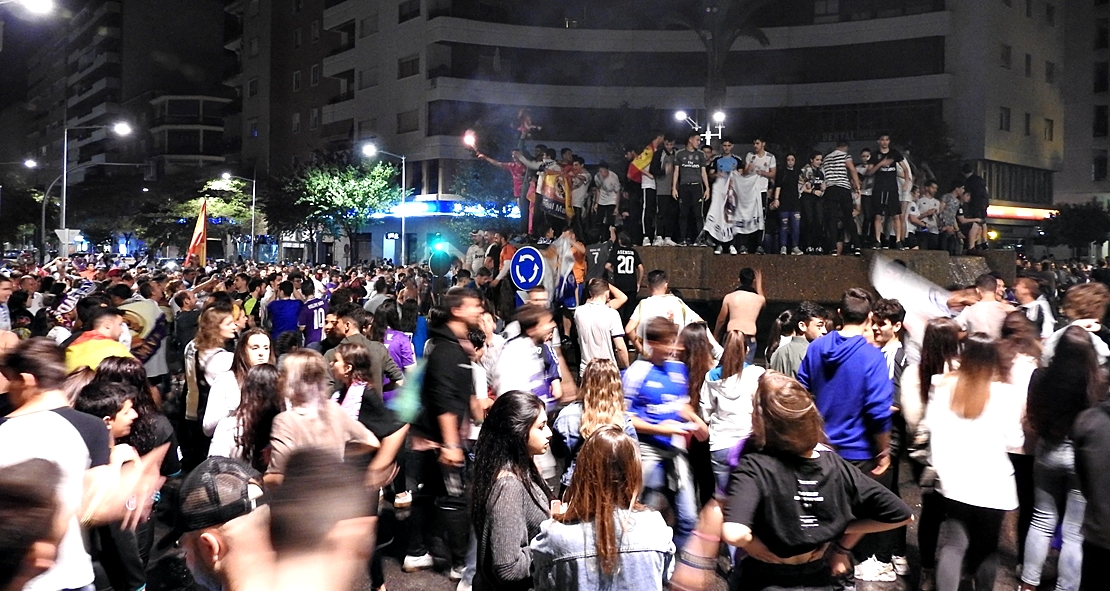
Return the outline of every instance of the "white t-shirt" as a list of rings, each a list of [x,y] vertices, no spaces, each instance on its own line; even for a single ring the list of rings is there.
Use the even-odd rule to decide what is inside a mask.
[[[662,294],[648,297],[640,301],[630,317],[638,321],[637,334],[641,340],[645,340],[645,331],[649,320],[655,317],[664,317],[676,324],[680,330],[689,324],[697,322],[703,322],[702,318],[685,304],[681,299],[671,294]]]
[[[574,320],[578,331],[581,354],[580,372],[584,372],[585,368],[589,361],[596,358],[610,359],[616,361],[613,339],[625,335],[624,330],[618,311],[606,304],[588,301],[575,310]]]
[[[769,152],[765,152],[762,157],[750,152],[745,156],[745,165],[754,164],[753,170],[758,172],[767,173],[773,168],[777,168],[777,164],[775,156]],[[761,176],[758,185],[761,191],[767,191],[770,183],[770,179]]]
[[[607,177],[603,177],[600,173],[596,174],[594,178],[594,183],[598,186],[597,205],[602,206],[615,206],[621,189],[620,182],[616,174],[610,171]]]
[[[926,228],[922,230],[931,234],[939,234],[939,218],[940,202],[936,199],[932,197],[923,196],[910,206],[916,208],[916,214],[920,220],[926,224]],[[920,218],[921,213],[929,211],[933,210],[934,214],[926,218]]]

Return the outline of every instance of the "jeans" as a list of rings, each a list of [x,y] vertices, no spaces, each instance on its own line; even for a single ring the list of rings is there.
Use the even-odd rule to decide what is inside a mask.
[[[988,590],[993,589],[999,564],[998,549],[1000,531],[1006,512],[1001,510],[972,506],[941,496],[945,517],[940,529],[937,557],[936,591],[958,591],[965,557],[976,588]]]
[[[675,521],[673,542],[676,548],[683,548],[686,541],[695,527],[698,517],[698,510],[691,472],[685,453],[677,449],[665,450],[646,443],[641,443],[641,462],[645,493],[645,500],[649,492],[658,492],[673,498]]]
[[[428,552],[430,539],[433,535],[443,536],[451,556],[447,557],[452,567],[465,567],[471,527],[469,517],[469,503],[464,469],[447,467],[439,465],[437,450],[414,452],[410,458],[415,464],[421,486],[413,489],[412,514],[408,520],[407,527],[409,537],[407,551],[408,556],[422,556]]]
[[[1064,509],[1062,528],[1063,544],[1059,557],[1056,589],[1060,591],[1076,591],[1079,586],[1083,560],[1083,539],[1081,528],[1087,502],[1078,488],[1078,479],[1075,471],[1074,450],[1069,440],[1054,444],[1042,439],[1037,445],[1034,469],[1035,501],[1033,516],[1029,533],[1026,540],[1021,578],[1024,583],[1034,586],[1040,586],[1042,568],[1048,553],[1057,524],[1060,520],[1060,508]]]
[[[826,251],[835,251],[837,243],[846,242],[845,247],[849,249],[858,248],[860,243],[853,213],[854,205],[851,190],[837,186],[832,186],[827,188],[823,197],[825,201],[825,209]],[[846,234],[847,240],[844,240]]]
[[[731,452],[730,448],[723,449],[711,452],[712,467],[718,490],[721,494],[727,492],[728,481],[731,470],[729,456]]]
[[[786,247],[789,249],[800,246],[800,232],[801,216],[800,212],[794,211],[779,211],[777,214],[780,226],[779,233],[779,239],[780,247]]]
[[[821,247],[824,240],[823,223],[823,205],[821,198],[810,193],[802,193],[801,198],[801,245],[802,249]]]

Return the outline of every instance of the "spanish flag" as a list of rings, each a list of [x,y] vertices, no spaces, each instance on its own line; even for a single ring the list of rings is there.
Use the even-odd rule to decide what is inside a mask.
[[[206,245],[207,241],[206,220],[206,200],[202,200],[201,206],[186,258],[186,265],[189,266],[194,255],[197,257],[197,265],[202,266],[206,266]]]
[[[643,177],[643,173],[648,170],[654,156],[655,148],[653,144],[649,144],[629,165],[627,172],[627,177],[631,182],[640,183]]]

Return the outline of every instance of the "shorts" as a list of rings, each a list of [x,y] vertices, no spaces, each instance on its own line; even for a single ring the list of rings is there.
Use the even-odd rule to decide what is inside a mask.
[[[901,215],[901,203],[896,197],[895,193],[890,191],[881,191],[875,190],[871,198],[872,200],[872,212],[874,216],[892,216]]]
[[[909,191],[905,191],[899,190],[899,202],[909,202],[913,201],[912,193]]]
[[[574,294],[563,297],[563,302],[564,308],[569,311],[573,311],[577,308],[578,302],[583,301],[582,299],[584,294],[584,284],[576,284],[575,291],[577,294],[577,300]],[[573,319],[573,313],[569,316]]]

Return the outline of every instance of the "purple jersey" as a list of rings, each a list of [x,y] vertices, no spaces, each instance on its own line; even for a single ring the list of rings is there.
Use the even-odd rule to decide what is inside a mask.
[[[327,305],[323,300],[316,298],[312,298],[305,303],[300,312],[298,319],[298,327],[303,329],[306,346],[321,341],[323,336],[323,331],[327,309]]]

